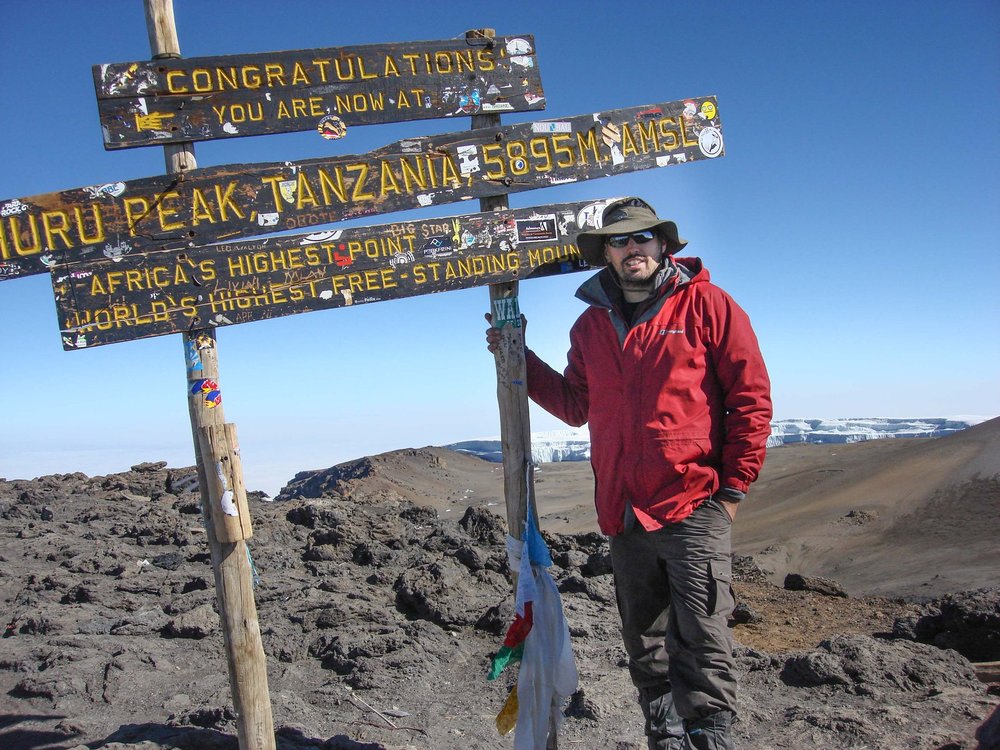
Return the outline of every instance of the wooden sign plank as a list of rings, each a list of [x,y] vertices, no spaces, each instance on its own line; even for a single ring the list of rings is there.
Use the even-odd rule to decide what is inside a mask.
[[[113,149],[317,129],[324,138],[340,138],[348,126],[470,115],[480,113],[544,110],[544,95],[532,34],[486,39],[456,39],[183,59],[103,64],[92,67],[105,148]]]
[[[143,250],[174,249],[330,223],[345,219],[528,190],[723,156],[722,129],[714,96],[561,118],[402,140],[369,153],[289,162],[227,165],[10,200],[0,200],[0,279],[47,271],[52,264],[85,256],[120,258]]]
[[[579,230],[595,227],[607,200],[577,202],[294,235],[129,256],[118,262],[107,259],[60,264],[51,273],[64,348],[69,350],[215,326],[221,326],[503,282],[587,270],[575,243]]]

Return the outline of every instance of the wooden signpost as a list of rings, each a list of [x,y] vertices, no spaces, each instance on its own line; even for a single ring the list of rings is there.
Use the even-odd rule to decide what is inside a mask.
[[[145,61],[95,65],[93,71],[105,148],[112,149],[316,129],[324,138],[339,139],[349,126],[488,113],[543,110],[545,99],[532,35],[487,39],[457,39],[183,59]]]
[[[252,535],[235,427],[223,420],[215,329],[220,326],[286,315],[489,284],[494,325],[504,329],[496,356],[509,532],[519,538],[533,503],[523,339],[517,300],[518,279],[586,270],[574,241],[579,231],[597,225],[604,200],[508,209],[507,194],[722,156],[724,144],[716,99],[708,96],[500,127],[499,112],[543,109],[544,99],[531,35],[495,38],[491,31],[470,32],[465,39],[181,60],[171,0],[144,0],[153,61],[95,66],[94,73],[106,149],[163,144],[168,174],[0,201],[0,281],[51,271],[64,347],[74,349],[183,331],[189,412],[241,750],[273,750],[275,743],[264,655],[254,599],[247,539]],[[367,154],[198,169],[191,141],[315,128],[329,139],[341,136],[348,125],[472,115],[472,130],[401,140]],[[479,197],[483,213],[268,238],[262,235]],[[558,746],[554,729],[546,746]]]
[[[183,340],[188,406],[203,515],[213,572],[233,705],[237,716],[237,731],[240,750],[275,750],[275,739],[265,657],[253,591],[252,569],[247,541],[252,533],[235,425],[225,423],[219,388],[218,354],[213,330],[192,330]],[[172,0],[144,0],[149,42],[153,59],[167,60],[179,57],[180,49],[174,18]],[[164,147],[166,169],[169,174],[180,175],[197,167],[193,146],[189,144],[172,144]]]
[[[127,256],[119,260],[82,260],[58,265],[52,277],[64,348],[75,349],[209,327],[217,327],[301,313],[551,275],[588,270],[574,242],[578,231],[595,226],[606,201],[586,201],[442,218],[266,238],[173,251]]]
[[[346,219],[475,198],[483,198],[718,157],[725,153],[715,97],[703,97],[541,121],[402,140],[366,154],[312,159],[295,162],[230,165],[0,201],[0,279],[47,271],[53,264],[87,256],[117,259],[142,251],[192,247],[211,242],[309,227]]]

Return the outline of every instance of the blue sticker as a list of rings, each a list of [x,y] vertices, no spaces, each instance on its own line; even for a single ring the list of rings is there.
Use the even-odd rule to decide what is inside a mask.
[[[188,340],[185,343],[185,356],[188,372],[202,371],[203,367],[198,349],[194,341]]]

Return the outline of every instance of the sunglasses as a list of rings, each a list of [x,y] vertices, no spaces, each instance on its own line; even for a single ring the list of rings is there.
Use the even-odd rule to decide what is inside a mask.
[[[654,239],[657,235],[651,230],[645,230],[629,234],[615,235],[611,235],[606,238],[605,242],[608,247],[619,249],[627,246],[630,240],[638,245],[646,244]]]

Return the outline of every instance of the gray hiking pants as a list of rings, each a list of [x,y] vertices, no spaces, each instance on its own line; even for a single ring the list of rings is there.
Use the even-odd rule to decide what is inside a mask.
[[[625,532],[609,540],[623,637],[632,680],[639,691],[651,747],[655,747],[653,736],[674,737],[679,715],[689,733],[699,733],[703,725],[718,726],[719,731],[728,736],[729,721],[735,714],[736,682],[728,617],[735,604],[731,584],[731,521],[723,505],[711,499],[701,504],[687,519],[647,533],[628,511]],[[719,737],[718,748],[731,747],[728,738]]]

